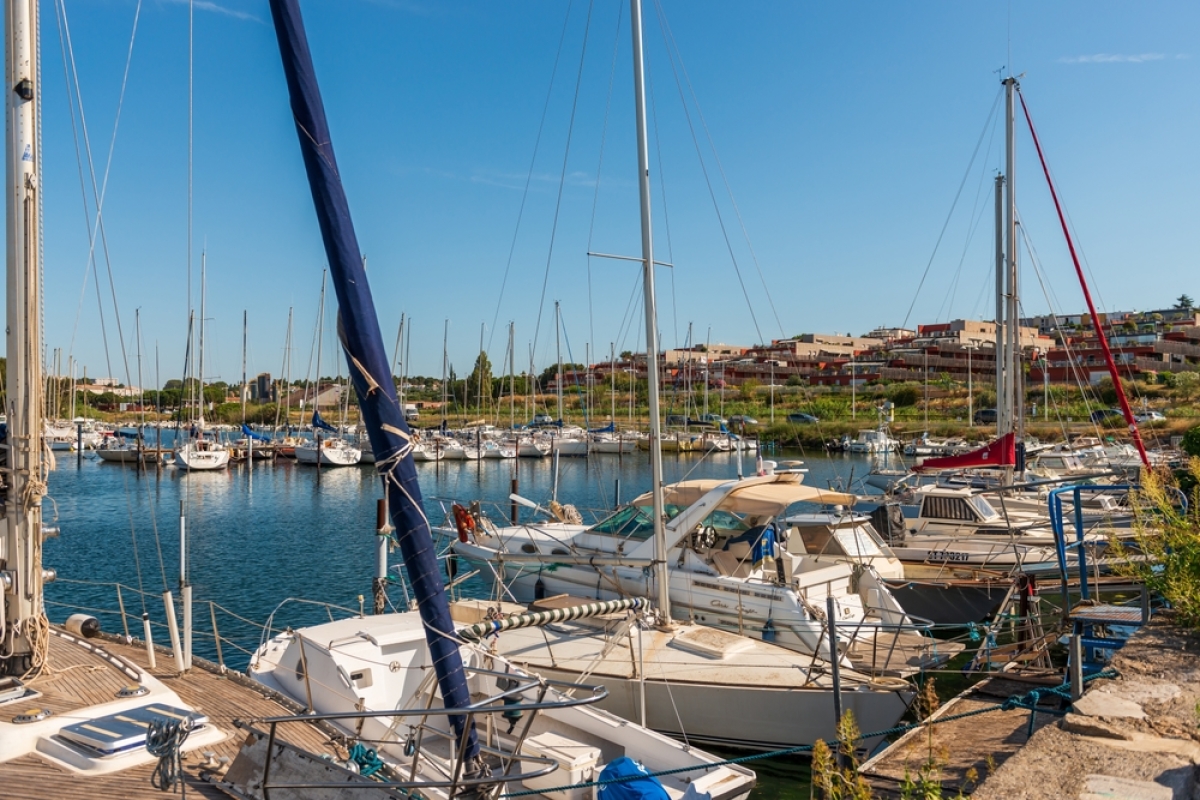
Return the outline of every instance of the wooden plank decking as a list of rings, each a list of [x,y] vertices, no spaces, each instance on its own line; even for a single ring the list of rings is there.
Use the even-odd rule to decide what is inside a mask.
[[[879,798],[899,798],[900,788],[906,777],[917,779],[923,766],[931,761],[937,766],[936,778],[942,785],[948,796],[961,790],[968,795],[993,770],[1019,750],[1028,740],[1029,710],[997,710],[910,731],[880,754],[864,764],[860,771]],[[935,717],[946,717],[995,706],[1008,696],[1025,692],[1034,687],[1027,683],[997,677],[987,679],[954,698],[936,712]],[[1039,714],[1035,722],[1035,731],[1057,718],[1048,714]],[[967,779],[972,769],[977,777],[973,782]]]
[[[30,684],[42,696],[3,707],[6,718],[33,708],[47,707],[61,716],[90,704],[112,701],[120,688],[135,683],[119,664],[122,659],[144,670],[147,662],[145,648],[111,640],[90,640],[118,659],[109,659],[56,636],[51,637],[51,671]],[[175,675],[175,662],[166,651],[157,652],[157,668],[149,672],[178,694],[185,703],[208,716],[211,723],[227,734],[225,740],[199,749],[232,758],[245,735],[231,724],[234,719],[244,720],[297,713],[295,708],[271,698],[240,676],[224,676],[196,664],[187,675]],[[4,800],[148,800],[169,797],[151,786],[152,763],[113,774],[83,776],[31,754],[0,764],[0,797]],[[290,723],[279,726],[279,738],[316,753],[331,752],[327,735],[312,724]],[[184,768],[187,778],[187,796],[201,798],[229,798],[198,776],[203,758],[199,751],[185,753]]]

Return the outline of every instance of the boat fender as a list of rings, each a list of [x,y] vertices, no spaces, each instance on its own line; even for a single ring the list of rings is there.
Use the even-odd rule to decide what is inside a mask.
[[[545,585],[540,575],[535,582],[534,593],[535,600],[543,600],[546,596],[546,590]]]
[[[101,630],[99,621],[95,617],[82,613],[72,614],[66,621],[65,627],[68,631],[83,638],[94,638],[99,635]]]
[[[452,507],[453,514],[458,535],[459,541],[466,544],[469,540],[469,534],[473,539],[473,535],[476,529],[476,524],[474,519],[468,510],[460,504],[455,503]]]
[[[777,634],[773,620],[769,616],[764,623],[761,634],[762,642],[775,643]]]

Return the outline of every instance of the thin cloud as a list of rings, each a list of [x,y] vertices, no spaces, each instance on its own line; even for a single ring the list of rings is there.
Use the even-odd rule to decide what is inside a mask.
[[[257,22],[262,22],[260,18],[250,13],[224,6],[210,0],[160,0],[164,2],[182,5],[186,5],[190,2],[194,3],[194,9],[202,11],[206,11],[225,15],[236,19]]]
[[[1059,59],[1060,63],[1077,64],[1120,63],[1143,63],[1163,60],[1167,58],[1166,54],[1158,53],[1126,54],[1110,54],[1100,53],[1098,54],[1064,57]]]

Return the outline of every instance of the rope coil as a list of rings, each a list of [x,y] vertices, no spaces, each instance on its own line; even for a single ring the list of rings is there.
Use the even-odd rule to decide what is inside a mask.
[[[146,750],[159,759],[151,776],[151,785],[163,792],[173,791],[177,783],[182,785],[183,773],[181,763],[182,747],[192,729],[192,721],[190,717],[178,720],[170,720],[159,718],[152,719],[148,727],[146,738]]]

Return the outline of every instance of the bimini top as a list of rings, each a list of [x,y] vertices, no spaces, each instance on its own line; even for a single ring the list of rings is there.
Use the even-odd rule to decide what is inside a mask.
[[[712,498],[717,501],[711,505],[731,512],[756,516],[777,516],[793,504],[801,502],[852,505],[856,499],[854,495],[803,485],[803,473],[783,473],[775,475],[746,479],[741,481],[729,481],[717,479],[701,479],[678,482],[664,487],[664,504],[688,508],[712,492],[726,486],[727,491]],[[646,493],[634,499],[632,506],[650,506],[652,502],[651,493]]]

